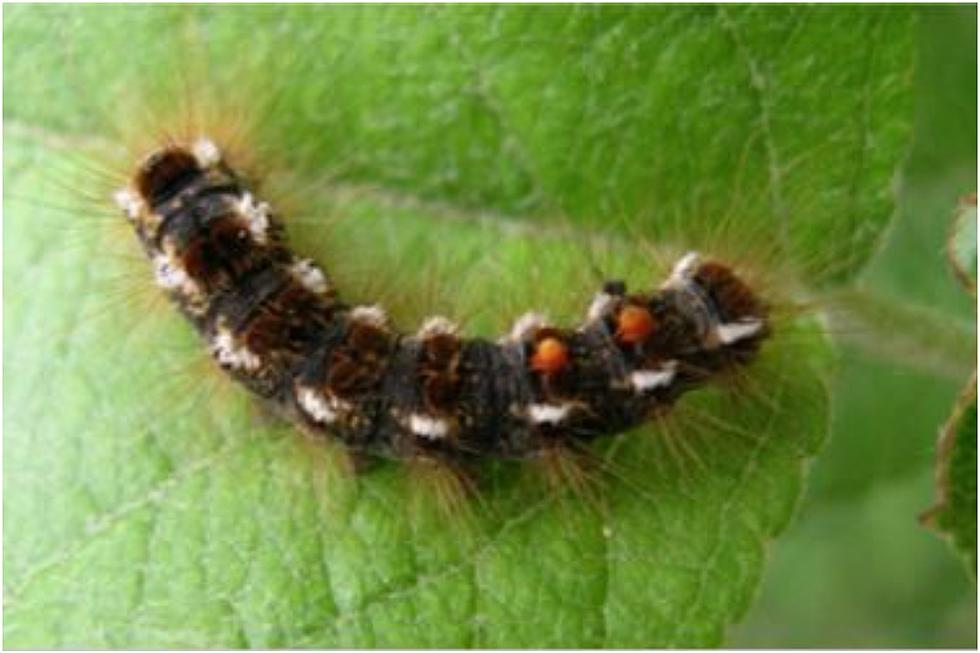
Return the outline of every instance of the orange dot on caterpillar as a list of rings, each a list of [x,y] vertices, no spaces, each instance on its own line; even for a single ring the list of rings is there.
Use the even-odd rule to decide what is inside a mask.
[[[536,371],[548,375],[558,374],[569,363],[569,355],[567,347],[561,340],[554,336],[548,336],[537,342],[534,353],[531,358],[531,367]]]
[[[619,342],[626,344],[635,344],[643,342],[652,334],[656,327],[655,319],[647,309],[636,305],[627,305],[621,309],[616,318],[616,337]]]

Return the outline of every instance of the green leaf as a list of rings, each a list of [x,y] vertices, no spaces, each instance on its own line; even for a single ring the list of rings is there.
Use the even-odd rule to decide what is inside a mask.
[[[977,277],[977,199],[975,193],[962,199],[957,209],[952,228],[947,244],[947,257],[958,279],[966,289],[975,294]]]
[[[407,328],[433,309],[466,317],[470,333],[497,334],[507,319],[533,305],[567,320],[580,313],[598,280],[590,264],[645,288],[664,271],[659,256],[724,229],[768,239],[811,280],[839,279],[859,269],[891,214],[888,183],[906,146],[911,14],[903,10],[779,8],[279,7],[20,7],[5,12],[5,187],[4,638],[6,646],[151,647],[696,646],[717,643],[750,604],[763,568],[767,543],[786,527],[802,490],[805,467],[826,436],[829,352],[819,328],[806,319],[780,325],[739,402],[717,388],[686,398],[668,425],[615,439],[597,449],[613,470],[591,501],[541,490],[510,466],[494,466],[469,522],[446,523],[415,501],[408,471],[389,463],[358,479],[345,477],[328,452],[261,418],[243,393],[216,377],[187,327],[151,296],[146,269],[111,252],[133,252],[131,239],[113,240],[104,229],[123,222],[48,182],[52,176],[101,199],[101,173],[65,165],[80,149],[112,149],[115,99],[156,85],[165,97],[190,38],[219,90],[234,82],[252,87],[264,137],[293,169],[309,215],[290,227],[299,247],[323,260],[349,299],[381,299]]]
[[[977,578],[977,394],[976,373],[958,400],[953,413],[940,432],[936,465],[937,504],[923,516],[924,520],[949,537],[952,544],[964,560],[973,578]]]
[[[940,430],[936,461],[936,489],[938,497],[935,505],[922,516],[923,520],[948,536],[954,547],[965,560],[972,577],[976,579],[977,563],[977,383],[976,370],[958,398],[952,414]],[[957,209],[947,247],[948,259],[960,283],[970,292],[976,293],[977,242],[976,195],[961,200]]]

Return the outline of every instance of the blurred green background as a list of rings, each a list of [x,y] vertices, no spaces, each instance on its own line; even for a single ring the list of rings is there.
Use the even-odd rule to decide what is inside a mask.
[[[730,646],[883,647],[975,647],[977,634],[976,588],[947,544],[916,522],[916,515],[933,502],[932,462],[937,430],[946,417],[975,360],[975,352],[964,352],[961,364],[937,364],[919,360],[915,350],[878,352],[856,343],[844,348],[838,386],[835,391],[836,413],[831,439],[813,467],[810,486],[795,523],[775,546],[757,605],[730,636]],[[859,280],[860,287],[935,311],[952,321],[975,325],[975,305],[951,276],[942,249],[956,199],[976,189],[977,164],[977,18],[975,6],[926,9],[919,27],[919,53],[916,80],[916,122],[912,149],[900,183],[898,215],[883,247]]]

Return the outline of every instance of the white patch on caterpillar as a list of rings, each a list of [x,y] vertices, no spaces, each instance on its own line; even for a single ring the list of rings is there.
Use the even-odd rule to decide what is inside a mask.
[[[221,365],[237,370],[255,371],[261,364],[261,359],[247,348],[236,343],[233,333],[223,325],[219,325],[211,341],[211,353]]]
[[[326,277],[322,270],[310,259],[301,259],[292,264],[290,269],[293,275],[304,287],[313,292],[319,294],[325,293],[328,289]]]
[[[676,371],[677,361],[671,360],[662,364],[658,369],[648,370],[638,370],[630,374],[630,383],[636,392],[641,393],[660,387],[665,387],[670,385],[674,378]]]
[[[685,254],[674,266],[668,279],[662,284],[661,288],[684,286],[689,282],[700,263],[700,254],[694,250]]]
[[[754,336],[763,328],[763,322],[755,318],[744,318],[737,322],[724,323],[717,325],[716,329],[718,340],[724,345],[731,344],[740,340]]]
[[[418,413],[412,413],[409,417],[409,428],[416,435],[426,439],[436,441],[444,438],[450,433],[450,424],[448,420]]]
[[[322,424],[329,424],[335,422],[338,417],[338,413],[331,407],[329,402],[315,389],[310,387],[300,386],[297,395],[297,400],[302,410],[312,419],[316,422]]]
[[[418,336],[424,339],[432,336],[441,335],[448,335],[455,336],[458,332],[458,326],[454,322],[443,316],[433,316],[426,319],[418,331]]]
[[[145,208],[145,204],[142,198],[139,194],[130,188],[126,187],[118,190],[113,194],[113,200],[118,207],[122,210],[131,221],[139,217]]]
[[[240,199],[237,207],[240,214],[244,216],[248,222],[249,230],[257,243],[264,244],[267,240],[267,232],[270,224],[268,214],[270,208],[268,203],[263,201],[256,203],[252,194],[248,192],[244,192]]]
[[[349,314],[350,320],[363,323],[374,327],[383,328],[387,323],[387,316],[384,310],[378,305],[364,305],[354,307]]]
[[[221,161],[221,152],[217,145],[209,139],[205,138],[199,138],[192,144],[191,151],[198,164],[202,170],[208,169]]]
[[[532,422],[536,424],[559,424],[567,418],[573,407],[573,403],[566,403],[560,404],[535,403],[528,406],[527,411],[529,417]]]
[[[511,330],[510,339],[516,341],[523,341],[531,338],[537,330],[545,326],[547,322],[544,316],[535,312],[528,312],[518,318]]]
[[[193,296],[197,294],[198,290],[197,284],[175,260],[172,256],[165,254],[157,254],[152,261],[156,284],[166,290],[180,290],[185,296]]]
[[[611,313],[614,307],[620,298],[605,292],[597,292],[594,296],[588,309],[587,315],[588,321],[598,321]]]

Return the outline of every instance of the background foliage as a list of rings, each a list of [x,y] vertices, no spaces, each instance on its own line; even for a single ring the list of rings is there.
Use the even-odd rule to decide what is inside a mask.
[[[919,347],[902,345],[897,350],[857,341],[845,350],[836,394],[837,418],[829,444],[816,467],[798,520],[776,549],[758,604],[730,641],[733,645],[752,646],[778,641],[788,646],[976,646],[976,591],[944,544],[910,518],[921,507],[928,507],[934,499],[932,459],[939,426],[948,416],[975,359],[970,353],[938,364]],[[944,240],[958,198],[972,191],[976,183],[976,59],[958,54],[976,51],[976,9],[964,7],[923,14],[919,35],[915,133],[899,196],[899,210],[885,245],[858,280],[860,288],[922,308],[939,319],[934,335],[953,331],[958,324],[975,325],[975,306],[951,275],[944,257]],[[889,330],[877,330],[883,341]]]
[[[822,442],[827,352],[818,339],[790,330],[759,367],[777,390],[765,405],[732,407],[710,392],[691,403],[697,415],[725,419],[727,433],[702,427],[678,455],[669,438],[628,440],[616,456],[627,463],[608,491],[605,513],[571,506],[548,495],[528,507],[528,488],[503,469],[473,530],[447,529],[410,510],[399,471],[387,466],[362,483],[342,482],[321,451],[312,452],[280,428],[259,423],[240,396],[184,373],[198,345],[166,311],[136,311],[129,281],[105,296],[116,269],[93,225],[98,216],[58,208],[73,199],[50,178],[75,186],[98,177],[85,169],[56,174],[74,149],[108,147],[128,97],[156,94],[163,104],[179,82],[202,75],[218,89],[260,89],[246,99],[319,215],[294,224],[297,240],[319,254],[354,298],[380,296],[408,323],[435,306],[468,316],[471,330],[489,334],[526,305],[547,306],[557,316],[575,315],[597,281],[582,260],[646,286],[651,276],[650,250],[636,242],[666,241],[678,246],[729,230],[795,268],[813,287],[836,287],[848,326],[830,449],[817,467],[798,523],[778,548],[759,602],[728,642],[737,645],[974,645],[975,591],[941,541],[916,526],[915,515],[929,505],[933,438],[969,368],[973,307],[953,287],[939,253],[952,205],[975,177],[975,64],[956,55],[975,46],[976,10],[825,8],[182,8],[25,7],[5,10],[5,282],[4,636],[7,646],[602,645],[713,644],[754,599],[770,539],[786,526],[801,494],[804,462]],[[919,324],[944,324],[947,338],[917,337]],[[897,176],[909,139],[914,97],[916,114],[912,154]],[[427,274],[455,280],[434,285]]]

